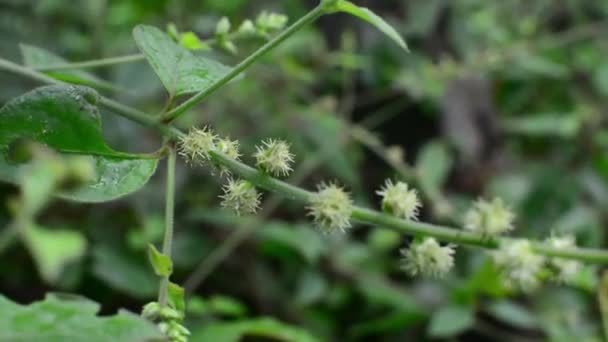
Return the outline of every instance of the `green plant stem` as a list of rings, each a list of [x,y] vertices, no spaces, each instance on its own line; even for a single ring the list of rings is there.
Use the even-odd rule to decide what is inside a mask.
[[[442,241],[491,249],[497,248],[501,242],[512,240],[507,238],[495,239],[489,239],[483,236],[463,231],[457,228],[447,227],[399,219],[386,214],[355,206],[352,218],[362,223],[380,225],[404,233],[413,235],[434,237]],[[308,202],[314,193],[291,185],[262,173],[247,165],[232,159],[222,153],[210,152],[213,160],[229,169],[233,173],[267,190],[276,192],[287,198],[300,202]],[[120,115],[146,126],[158,129],[167,138],[174,140],[185,134],[170,124],[162,125],[143,112],[102,97],[100,104]],[[564,249],[551,247],[535,241],[533,245],[536,252],[547,256],[574,259],[587,262],[608,264],[608,251],[589,248],[572,248]],[[0,59],[0,68],[9,71],[46,83],[62,83],[42,74],[8,61]]]
[[[162,122],[171,122],[206,98],[239,75],[264,55],[303,27],[311,23],[323,14],[325,10],[325,6],[320,4],[286,29],[265,44],[234,67],[230,72],[206,89],[198,93],[161,117]]]
[[[171,258],[172,250],[174,223],[175,193],[175,178],[176,156],[175,148],[170,148],[167,164],[166,193],[165,194],[166,198],[165,205],[165,229],[162,249],[162,253],[170,258]],[[169,282],[169,276],[165,276],[161,278],[159,289],[158,300],[160,306],[163,307],[167,305],[167,293]]]
[[[107,58],[86,61],[69,63],[65,63],[34,68],[34,70],[43,72],[52,71],[75,69],[81,69],[101,67],[105,66],[131,62],[140,61],[145,59],[144,55],[140,53],[141,54],[134,54],[122,56]]]

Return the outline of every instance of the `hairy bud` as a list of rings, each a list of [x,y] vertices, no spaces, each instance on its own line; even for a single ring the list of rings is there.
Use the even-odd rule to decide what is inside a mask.
[[[518,288],[525,292],[530,292],[538,288],[540,284],[540,274],[543,269],[544,262],[544,258],[533,251],[531,243],[528,240],[520,239],[503,244],[499,250],[493,253],[493,258],[496,265],[505,277],[508,286]]]
[[[289,144],[281,140],[267,139],[269,140],[263,141],[263,146],[256,146],[257,152],[253,155],[256,159],[256,166],[260,169],[275,176],[287,176],[292,170],[291,165],[294,160],[294,155],[289,152]]]
[[[552,279],[553,280],[559,283],[569,283],[574,277],[582,268],[582,263],[578,261],[574,260],[556,257],[553,257],[548,260],[548,264],[553,274]],[[546,242],[551,247],[558,249],[575,248],[576,246],[574,236],[569,235],[559,237],[555,236],[550,237]]]
[[[408,188],[406,183],[399,181],[394,184],[389,178],[381,189],[382,190],[375,192],[382,197],[382,210],[398,217],[409,220],[413,220],[417,219],[421,205],[419,198],[415,189]]]
[[[506,207],[501,198],[494,198],[493,201],[489,202],[482,199],[477,200],[465,215],[464,222],[465,229],[487,236],[496,236],[510,231],[514,228],[513,223],[515,216],[507,206]]]
[[[179,138],[179,154],[185,158],[190,164],[202,164],[210,159],[209,151],[210,152],[215,149],[215,144],[217,137],[210,128],[206,127],[201,129],[195,128],[190,129],[187,135]]]
[[[346,229],[351,227],[350,218],[352,214],[353,206],[350,196],[340,187],[334,184],[321,184],[315,196],[311,199],[308,208],[308,215],[313,217],[314,222],[320,231],[326,234],[337,232],[345,232]]]
[[[261,195],[250,182],[243,180],[228,179],[228,183],[223,187],[224,193],[220,197],[222,199],[221,206],[234,210],[238,215],[255,213],[259,209]]]
[[[426,277],[441,278],[452,269],[454,264],[454,256],[455,250],[453,245],[449,244],[445,246],[441,246],[434,238],[427,237],[420,241],[413,242],[409,248],[401,250],[403,258],[402,268],[412,276],[421,275]]]

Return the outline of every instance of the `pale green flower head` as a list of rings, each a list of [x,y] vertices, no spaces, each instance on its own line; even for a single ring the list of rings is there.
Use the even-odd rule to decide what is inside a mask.
[[[442,246],[433,238],[428,237],[421,241],[416,241],[411,244],[409,248],[400,250],[403,256],[402,265],[403,269],[412,276],[421,275],[425,277],[438,278],[445,276],[454,266],[454,256],[455,250],[452,244]]]
[[[318,229],[325,234],[329,234],[337,232],[344,233],[346,229],[351,227],[350,219],[352,214],[353,206],[350,196],[340,187],[334,184],[321,184],[317,192],[310,201],[308,208],[308,215],[312,216],[315,224]]]
[[[417,219],[421,205],[421,202],[415,189],[409,188],[406,183],[399,181],[395,184],[389,179],[379,191],[375,192],[382,197],[382,209],[386,212],[398,217],[409,220],[413,220]]]
[[[223,186],[224,193],[220,197],[222,200],[221,205],[225,208],[231,209],[238,215],[254,214],[259,208],[261,195],[250,182],[243,180],[235,180],[231,178],[228,179],[228,183]]]
[[[195,128],[190,129],[187,135],[180,137],[178,142],[179,154],[185,158],[189,164],[202,164],[210,159],[210,155],[209,153],[215,149],[215,144],[217,137],[210,128],[205,126],[201,129]]]
[[[554,272],[552,279],[559,283],[566,283],[571,282],[576,275],[582,270],[582,263],[578,261],[574,260],[556,257],[551,257],[548,261],[549,268]],[[561,237],[553,236],[546,240],[546,243],[553,248],[559,249],[576,248],[575,238],[570,235],[561,236]]]
[[[262,142],[262,146],[256,146],[257,152],[253,155],[256,159],[256,166],[263,171],[276,176],[287,176],[292,170],[291,164],[294,162],[294,155],[290,151],[290,146],[285,141],[269,139]]]
[[[508,286],[520,289],[525,292],[530,292],[535,290],[540,286],[541,282],[540,275],[543,270],[545,260],[543,256],[537,254],[533,251],[531,243],[527,240],[521,239],[508,242],[502,245],[499,250],[493,253],[493,258],[496,265],[505,277]]]
[[[494,198],[491,202],[481,199],[478,200],[474,203],[472,208],[467,211],[464,218],[464,226],[467,230],[487,236],[495,236],[503,234],[514,229],[513,223],[516,216],[512,212],[504,203],[501,198]]]

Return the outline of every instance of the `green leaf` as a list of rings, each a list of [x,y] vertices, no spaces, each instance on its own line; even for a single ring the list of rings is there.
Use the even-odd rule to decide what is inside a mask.
[[[516,303],[505,300],[493,302],[487,306],[487,310],[496,318],[514,326],[518,328],[527,329],[533,329],[538,327],[539,323],[535,315],[526,308]]]
[[[158,287],[158,279],[147,265],[145,259],[139,254],[131,254],[122,249],[116,247],[112,248],[102,245],[96,245],[92,252],[93,263],[92,272],[95,276],[116,290],[121,291],[139,299],[148,299],[156,294]]]
[[[132,193],[145,185],[155,170],[157,163],[157,159],[143,159],[139,156],[115,151],[106,144],[102,135],[100,118],[97,104],[99,97],[95,91],[89,88],[77,86],[56,85],[38,88],[11,101],[0,109],[0,180],[16,183],[26,164],[17,164],[10,162],[7,156],[11,144],[18,139],[29,139],[46,145],[60,152],[71,154],[81,154],[90,155],[95,165],[96,178],[89,184],[61,194],[63,198],[85,202],[99,202],[111,200]]]
[[[164,341],[163,336],[153,324],[129,312],[123,311],[114,316],[102,317],[96,315],[99,309],[99,304],[86,300],[63,300],[55,295],[47,295],[44,301],[36,302],[27,306],[17,304],[0,295],[0,341],[29,342],[39,341],[50,342],[78,341],[97,342],[125,342]]]
[[[168,293],[168,298],[170,305],[180,313],[184,314],[186,309],[185,300],[185,292],[184,288],[174,283],[169,282],[167,291]]]
[[[164,254],[157,250],[155,246],[149,243],[148,248],[148,256],[150,263],[153,267],[155,273],[159,276],[170,276],[173,270],[173,265],[170,257]]]
[[[208,303],[210,309],[213,313],[226,316],[237,317],[244,316],[247,311],[246,307],[238,301],[230,297],[217,295],[209,298]]]
[[[472,327],[475,321],[475,316],[472,307],[461,306],[457,305],[452,305],[443,307],[433,314],[428,330],[428,336],[435,338],[444,338],[457,335]]]
[[[216,322],[208,324],[202,329],[193,332],[190,342],[214,341],[229,342],[236,342],[240,341],[246,336],[257,337],[289,342],[314,342],[321,341],[307,332],[299,328],[291,326],[271,318],[256,318],[258,319],[244,320],[233,322]]]
[[[207,50],[210,48],[207,44],[200,40],[198,36],[194,32],[188,31],[190,32],[185,32],[180,35],[179,40],[180,45],[189,50]]]
[[[437,190],[442,187],[448,175],[453,163],[453,160],[446,145],[438,141],[434,141],[425,145],[419,154],[416,163],[417,171],[421,178],[421,182],[425,182],[425,187]]]
[[[87,244],[85,237],[79,231],[69,230],[48,229],[32,224],[24,228],[22,237],[25,243],[34,259],[41,277],[47,282],[53,284],[58,282],[66,265],[83,257],[85,253]]]
[[[70,62],[46,50],[31,45],[23,44],[19,44],[24,65],[33,68],[43,68],[68,64]],[[84,71],[71,69],[69,70],[65,70],[47,71],[45,73],[54,78],[68,83],[84,85],[109,90],[121,90],[121,88],[101,79],[90,73]]]
[[[368,22],[369,23],[374,26],[398,44],[401,48],[407,52],[409,52],[409,50],[406,43],[396,30],[380,17],[367,8],[358,6],[346,0],[338,0],[327,8],[329,13],[336,12],[344,12],[357,17]]]
[[[138,46],[156,73],[167,90],[172,96],[176,96],[206,90],[218,80],[230,72],[231,68],[220,63],[194,54],[174,41],[165,33],[153,26],[139,25],[134,28],[133,35]]]

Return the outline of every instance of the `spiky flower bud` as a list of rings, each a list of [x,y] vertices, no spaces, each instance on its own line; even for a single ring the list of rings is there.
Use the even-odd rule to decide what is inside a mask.
[[[221,205],[226,208],[233,209],[238,215],[245,214],[254,214],[259,208],[261,195],[250,182],[243,180],[235,180],[231,178],[228,179],[228,183],[223,186],[224,193],[220,197],[222,200]]]
[[[505,277],[508,286],[518,288],[525,292],[529,292],[538,288],[540,284],[540,274],[543,270],[544,258],[533,251],[532,246],[528,240],[521,239],[508,242],[502,245],[499,250],[493,253],[493,258],[496,265]]]
[[[351,227],[350,218],[352,214],[353,206],[350,196],[340,187],[334,184],[324,184],[320,185],[318,191],[310,201],[308,208],[308,215],[313,217],[313,220],[318,229],[325,234],[337,232],[345,232],[346,229]]]
[[[467,211],[464,218],[464,225],[465,229],[487,236],[494,236],[502,234],[512,230],[514,228],[513,223],[515,216],[507,206],[503,202],[501,198],[495,198],[490,202],[480,199],[474,203],[472,208]]]
[[[549,268],[553,271],[553,275],[552,279],[560,283],[566,283],[571,281],[574,277],[582,268],[582,264],[575,260],[556,257],[551,257],[548,261]],[[576,247],[574,236],[569,235],[559,237],[555,236],[550,237],[546,242],[549,246],[559,249],[574,248]]]
[[[194,128],[190,129],[187,135],[179,138],[178,147],[179,145],[179,154],[185,158],[190,164],[201,164],[210,159],[209,151],[210,152],[215,149],[215,144],[217,137],[209,127],[203,127],[202,129]]]
[[[256,165],[258,168],[275,176],[287,176],[292,170],[291,165],[294,160],[294,155],[289,152],[289,144],[281,140],[268,139],[268,140],[262,142],[263,146],[256,146],[257,152],[253,155],[256,159]]]
[[[416,241],[411,244],[409,248],[400,250],[403,256],[402,268],[412,276],[421,275],[427,277],[438,278],[442,277],[452,269],[454,264],[454,256],[455,251],[454,246],[450,244],[442,246],[433,238],[428,237],[421,241]]]
[[[142,310],[141,316],[145,318],[153,321],[157,319],[159,317],[161,308],[158,302],[152,302],[145,304]]]
[[[395,184],[389,179],[379,191],[375,192],[382,197],[382,210],[398,217],[409,220],[413,220],[417,219],[421,205],[418,195],[415,189],[409,188],[406,183],[399,181]]]

